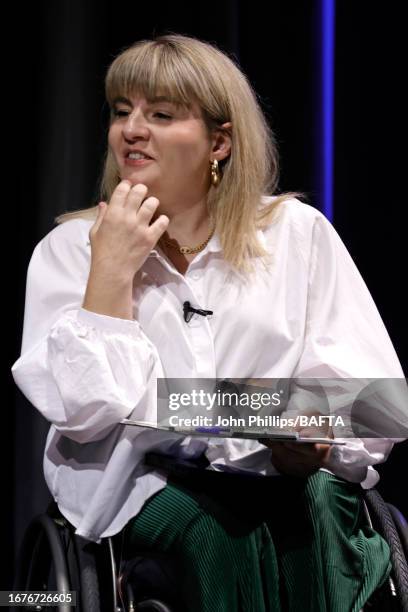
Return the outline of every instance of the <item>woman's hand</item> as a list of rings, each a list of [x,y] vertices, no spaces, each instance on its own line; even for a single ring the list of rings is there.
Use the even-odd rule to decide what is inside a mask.
[[[89,233],[91,248],[91,266],[83,304],[83,308],[99,314],[133,320],[133,280],[136,273],[147,259],[148,255],[168,226],[169,218],[163,214],[150,224],[159,204],[159,200],[153,196],[145,199],[148,187],[140,183],[132,187],[129,181],[122,181],[116,188],[108,205],[104,202],[100,203],[98,216]]]
[[[150,252],[169,225],[169,218],[163,214],[150,225],[151,220],[159,205],[159,200],[155,197],[146,197],[148,189],[144,184],[131,185],[129,181],[121,181],[114,191],[109,204],[101,203],[98,216],[89,233],[92,253],[92,267],[106,274],[110,274],[114,277],[118,277],[126,281],[131,280],[146,260]]]
[[[327,444],[300,443],[294,442],[278,442],[271,439],[261,439],[258,441],[272,450],[271,462],[280,473],[286,475],[302,477],[306,477],[323,467],[328,467],[332,447]],[[301,426],[290,429],[293,431],[297,431],[302,438],[313,437],[333,437],[333,433],[326,419],[318,418],[324,416],[314,410],[310,410],[305,412],[303,416],[312,417],[316,417],[318,425]]]
[[[288,442],[278,442],[267,439],[263,439],[259,441],[272,450],[271,461],[274,466],[281,474],[302,477],[306,477],[323,467],[328,467],[329,458],[332,446],[325,444],[320,444]]]

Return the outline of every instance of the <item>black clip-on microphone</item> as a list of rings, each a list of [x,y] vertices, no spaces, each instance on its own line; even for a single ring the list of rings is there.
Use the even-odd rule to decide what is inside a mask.
[[[186,323],[189,323],[194,313],[198,314],[202,316],[212,315],[214,313],[211,310],[197,309],[191,306],[189,301],[185,301],[183,304],[183,309],[184,319]]]

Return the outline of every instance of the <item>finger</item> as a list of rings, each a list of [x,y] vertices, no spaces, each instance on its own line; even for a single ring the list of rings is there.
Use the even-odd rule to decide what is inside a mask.
[[[159,205],[159,201],[158,198],[152,196],[144,200],[141,204],[137,212],[137,218],[140,223],[146,225],[144,226],[149,226],[153,216],[155,213]]]
[[[113,208],[118,207],[124,207],[126,202],[127,198],[132,186],[131,182],[127,180],[122,180],[116,187],[114,191],[110,200],[109,206]]]
[[[325,460],[326,462],[329,458],[333,448],[331,445],[323,444],[315,444],[316,450],[321,458]]]
[[[300,444],[299,447],[308,447],[306,448],[301,448],[289,451],[292,457],[297,457],[303,461],[308,464],[319,465],[328,460],[330,453],[331,449],[330,445],[310,444]]]
[[[330,445],[319,444],[313,443],[308,443],[284,442],[283,444],[285,451],[295,456],[295,455],[304,457],[313,458],[319,457],[324,455],[330,447]]]
[[[169,218],[165,215],[161,215],[148,229],[149,234],[155,245],[162,235],[166,230],[170,222]]]
[[[148,191],[148,187],[142,183],[138,183],[134,185],[129,191],[126,200],[125,205],[129,210],[133,210],[137,212],[142,204],[147,195]]]
[[[307,454],[319,452],[323,449],[331,448],[330,447],[330,445],[316,443],[300,442],[301,443],[296,443],[294,446],[294,450],[296,450],[305,454]]]

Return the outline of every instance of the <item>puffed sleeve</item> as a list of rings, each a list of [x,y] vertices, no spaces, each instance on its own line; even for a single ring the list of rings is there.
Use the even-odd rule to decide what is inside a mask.
[[[93,313],[81,307],[86,287],[90,266],[89,221],[76,218],[56,227],[35,248],[28,268],[22,349],[21,355],[12,368],[14,380],[27,399],[62,433],[77,442],[83,443],[103,438],[124,418],[132,414],[132,418],[156,420],[156,406],[154,399],[156,377],[164,376],[156,348],[145,335],[137,322]]]
[[[331,223],[320,212],[316,211],[310,239],[301,246],[310,250],[305,254],[305,259],[309,261],[309,278],[306,327],[303,350],[293,377],[300,379],[322,378],[343,379],[345,397],[349,392],[348,383],[352,384],[358,379],[404,379],[404,374],[389,336],[367,287],[345,246]],[[377,437],[367,438],[346,437],[346,446],[332,448],[332,471],[345,479],[361,482],[371,476],[366,467],[386,460],[394,442],[390,439]],[[396,412],[407,410],[400,405],[395,407]],[[406,423],[406,416],[399,412]]]

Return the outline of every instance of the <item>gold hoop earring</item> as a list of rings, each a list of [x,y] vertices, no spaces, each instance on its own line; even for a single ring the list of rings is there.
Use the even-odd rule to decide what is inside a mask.
[[[214,161],[210,162],[211,168],[211,183],[215,188],[219,185],[221,178],[221,174],[218,165],[218,161],[216,160],[212,160]]]

